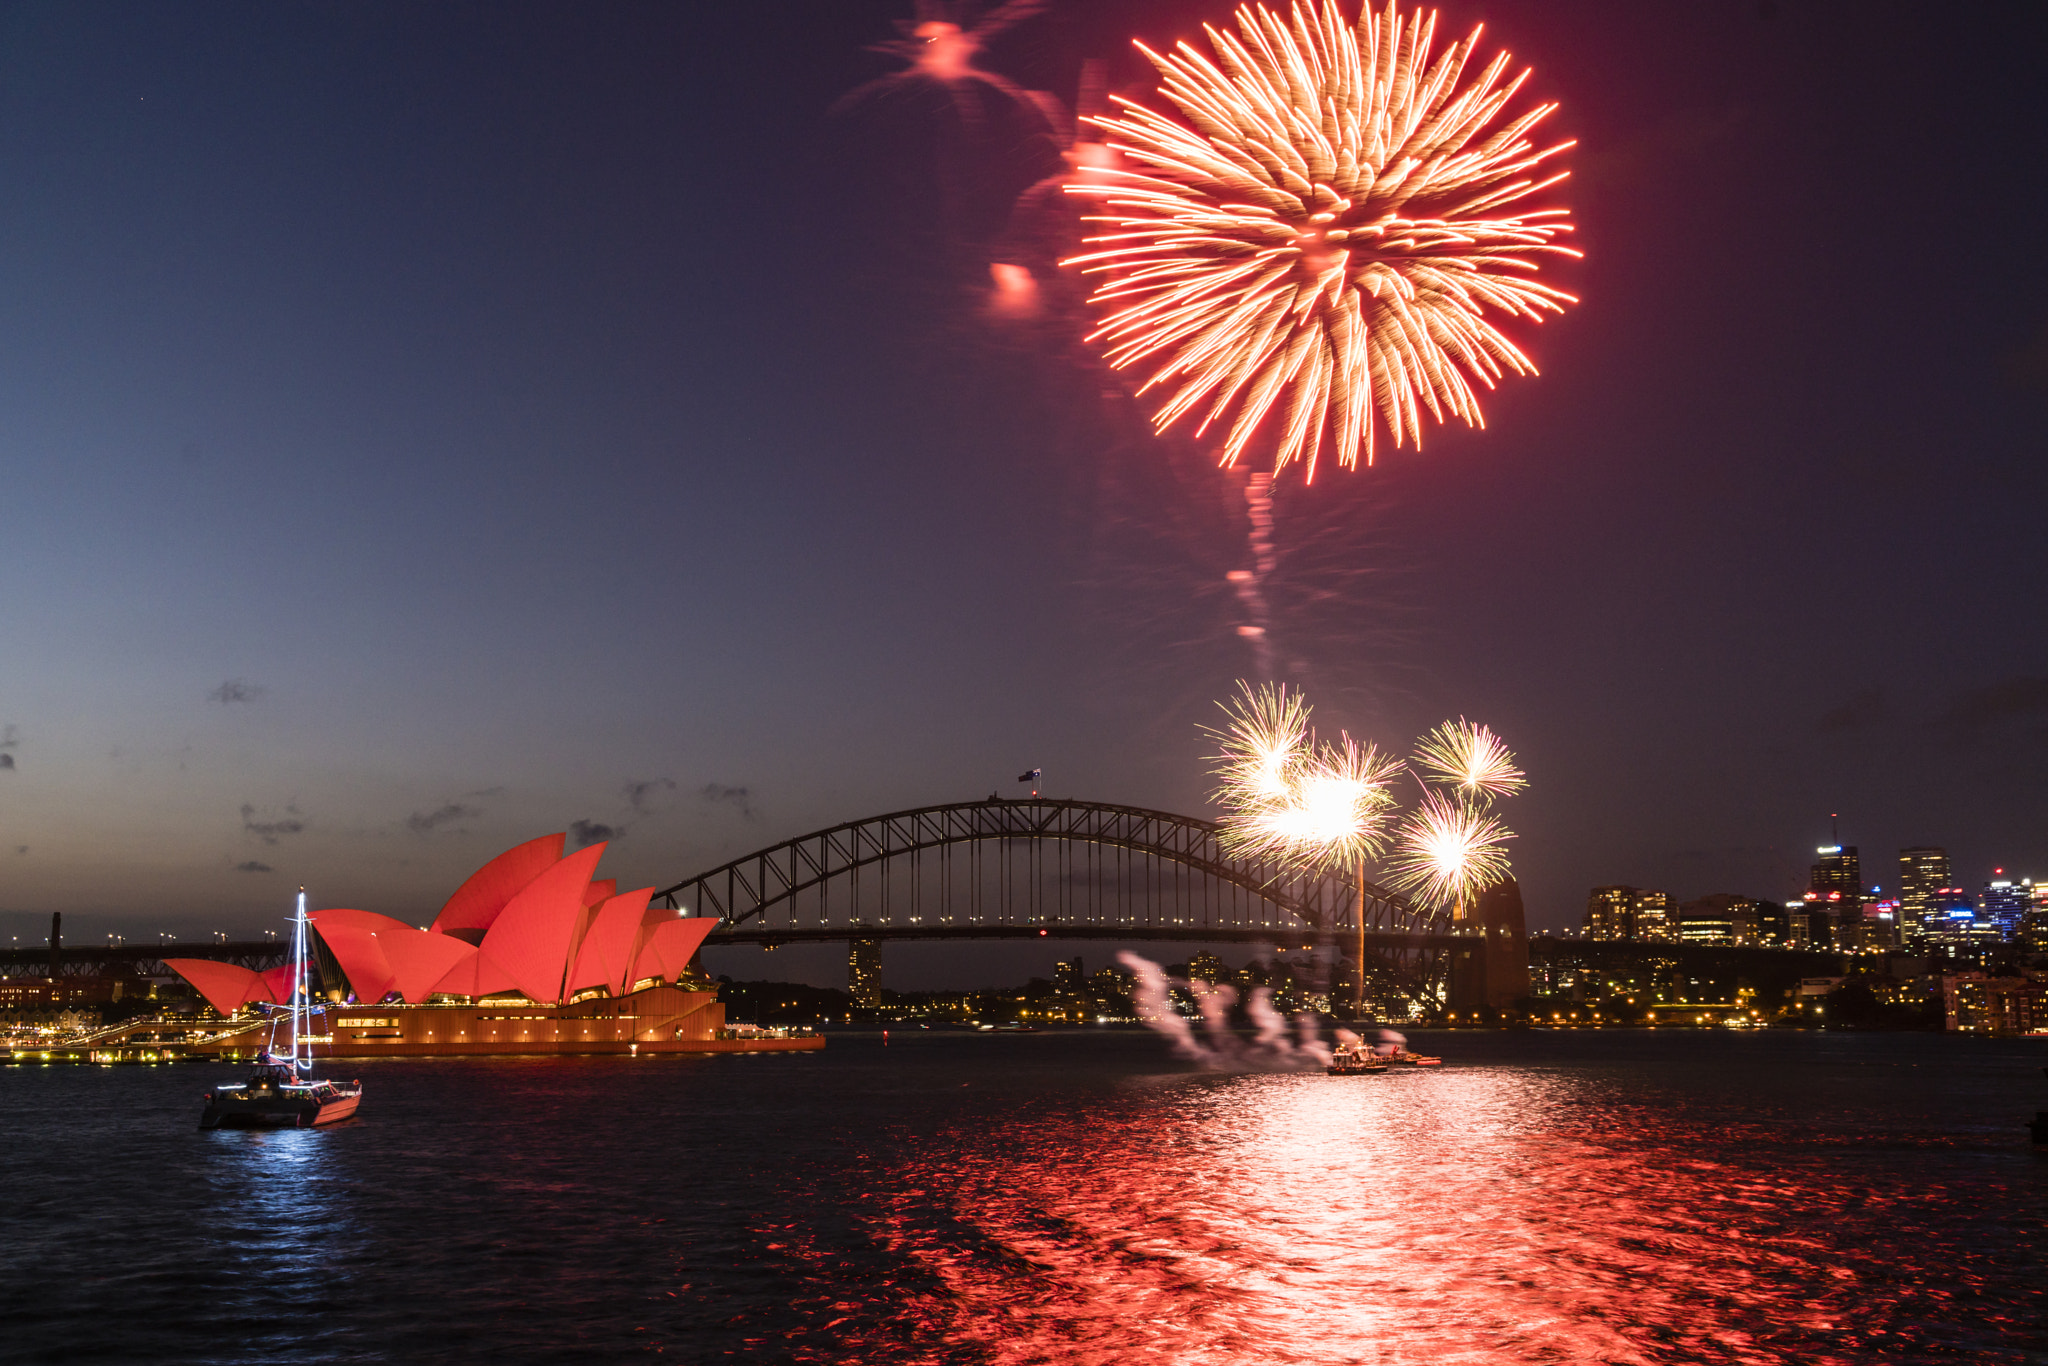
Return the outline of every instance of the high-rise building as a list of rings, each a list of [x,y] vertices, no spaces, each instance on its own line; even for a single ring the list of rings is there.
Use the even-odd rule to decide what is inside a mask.
[[[1055,991],[1065,994],[1079,993],[1083,988],[1085,982],[1082,959],[1078,955],[1070,960],[1059,960],[1055,964],[1052,982]]]
[[[1597,940],[1619,940],[1632,938],[1634,929],[1633,902],[1636,891],[1633,887],[1617,885],[1593,888],[1589,893],[1584,928],[1585,937]]]
[[[2032,880],[2030,905],[2022,927],[2022,942],[2030,953],[2040,954],[2048,953],[2048,879]]]
[[[848,990],[856,1005],[867,1008],[874,1008],[880,1005],[881,983],[881,940],[873,938],[855,938],[850,943],[848,963]]]
[[[1836,844],[1818,847],[1819,861],[1812,866],[1809,890],[1820,895],[1820,899],[1846,901],[1861,894],[1863,887],[1860,874],[1860,863],[1857,847]],[[1828,893],[1839,893],[1839,898],[1830,898]]]
[[[2018,937],[2032,899],[2032,880],[2005,877],[2003,869],[1997,869],[1978,895],[1977,902],[1978,921],[1997,926],[2001,937],[2009,940]]]
[[[1929,846],[1918,846],[1899,850],[1899,892],[1901,928],[1912,943],[1936,929],[1934,900],[1936,893],[1950,883],[1949,861],[1945,848]]]
[[[1676,927],[1678,940],[1685,943],[1729,945],[1736,942],[1733,921],[1729,913],[1729,903],[1741,899],[1723,894],[1686,902],[1679,909]]]
[[[1637,889],[1633,900],[1634,922],[1633,937],[1640,940],[1673,941],[1678,938],[1678,916],[1674,900],[1668,892],[1648,889]]]
[[[1777,936],[1782,937],[1782,909],[1744,896],[1722,893],[1684,903],[1678,910],[1676,937],[1683,942],[1752,945],[1762,942],[1763,926],[1774,923],[1779,927]]]
[[[1997,945],[2004,937],[1996,923],[1979,916],[1976,895],[1962,887],[1946,887],[1937,890],[1934,897],[1933,928],[1924,938],[1925,946],[1952,958]]]
[[[1671,894],[1661,890],[1615,885],[1590,889],[1583,934],[1589,939],[1624,940],[1676,941],[1678,937],[1678,910]]]
[[[1754,904],[1756,943],[1767,946],[1788,948],[1794,946],[1791,935],[1790,916],[1785,904],[1759,901]],[[1798,904],[1803,911],[1803,902]]]
[[[1783,947],[1802,950],[1813,946],[1811,927],[1810,903],[1802,899],[1784,903],[1782,914],[1784,918],[1782,938],[1778,941]]]
[[[1204,950],[1191,956],[1188,963],[1189,978],[1217,984],[1230,980],[1230,971],[1220,957]]]

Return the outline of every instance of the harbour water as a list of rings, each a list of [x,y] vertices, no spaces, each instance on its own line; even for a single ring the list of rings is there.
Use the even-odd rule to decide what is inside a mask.
[[[859,1363],[1791,1363],[2048,1361],[2048,1149],[2031,1145],[2022,1122],[2048,1103],[2048,1041],[1805,1033],[1415,1034],[1415,1047],[1447,1057],[1441,1071],[1368,1077],[1201,1073],[1169,1061],[1152,1035],[1118,1031],[992,1036],[897,1031],[836,1037],[821,1054],[640,1059],[436,1059],[342,1064],[367,1085],[362,1118],[326,1131],[197,1132],[200,1092],[230,1068],[7,1068],[0,1082],[0,1357],[34,1362],[608,1362],[634,1358]]]

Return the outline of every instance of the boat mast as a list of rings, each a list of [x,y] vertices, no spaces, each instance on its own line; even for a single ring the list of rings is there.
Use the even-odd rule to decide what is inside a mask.
[[[294,1074],[309,1067],[310,1056],[302,1061],[300,1054],[302,1013],[307,1009],[307,979],[305,950],[306,902],[304,888],[300,887],[294,924],[291,1018],[291,1057]]]

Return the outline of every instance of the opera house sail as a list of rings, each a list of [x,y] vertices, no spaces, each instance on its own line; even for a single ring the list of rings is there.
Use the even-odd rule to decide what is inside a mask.
[[[533,1053],[659,1053],[811,1048],[823,1045],[817,1037],[728,1039],[723,1007],[690,966],[716,920],[652,905],[653,888],[619,892],[615,880],[594,878],[606,845],[599,843],[565,855],[566,835],[558,833],[523,843],[487,862],[461,885],[426,929],[358,909],[323,909],[306,915],[325,954],[321,977],[332,1029],[322,1052],[339,1057]],[[222,1016],[233,1016],[247,1003],[279,1001],[280,975],[196,958],[168,961]]]

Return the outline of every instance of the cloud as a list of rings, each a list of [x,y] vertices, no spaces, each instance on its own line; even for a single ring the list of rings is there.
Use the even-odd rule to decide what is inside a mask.
[[[18,727],[11,724],[0,727],[0,771],[16,771],[16,761],[11,751],[18,748],[20,744]]]
[[[434,811],[426,813],[414,812],[406,818],[405,826],[416,834],[427,835],[455,822],[483,815],[480,808],[451,801]]]
[[[579,818],[570,824],[570,833],[573,846],[578,849],[603,841],[616,840],[624,835],[625,828]]]
[[[269,873],[275,871],[272,867],[255,860],[249,860],[234,866],[234,871],[248,873]]]
[[[10,753],[0,752],[0,770],[6,770],[11,771],[16,769],[16,764],[13,756]]]
[[[253,703],[267,692],[266,688],[242,680],[235,679],[226,681],[208,693],[208,700],[225,705],[240,703]]]
[[[728,805],[736,809],[743,818],[753,821],[756,813],[751,803],[750,790],[747,786],[736,786],[711,783],[701,789],[700,795],[706,803],[717,805]]]
[[[1822,733],[1834,733],[1864,729],[1883,719],[1886,709],[1882,690],[1873,688],[1859,691],[1819,718],[1815,728]]]
[[[677,783],[668,777],[642,781],[628,781],[623,790],[629,804],[636,813],[646,814],[656,799],[665,793],[671,793],[677,790]]]
[[[245,803],[240,809],[245,831],[255,835],[267,845],[276,845],[281,836],[294,835],[303,831],[305,826],[296,807],[290,804],[286,806],[287,818],[273,821],[259,821],[255,819],[256,809],[253,805]]]
[[[1969,728],[1978,728],[2016,719],[2048,717],[2048,678],[2019,677],[1963,694],[1953,703],[1943,719],[1951,725]]]
[[[30,846],[26,845],[20,845],[15,847],[15,854],[18,856],[23,856],[27,854]]]

